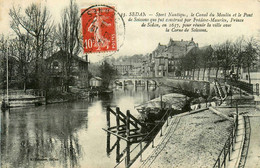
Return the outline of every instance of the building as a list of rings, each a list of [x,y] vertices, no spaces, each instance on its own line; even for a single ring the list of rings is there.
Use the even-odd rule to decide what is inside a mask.
[[[69,66],[67,61],[69,53],[66,52],[62,50],[60,50],[52,55],[52,56],[46,59],[47,64],[51,79],[52,85],[52,86],[57,87],[63,87],[67,81],[67,73]],[[74,55],[72,58],[71,63],[69,81],[69,85],[72,86],[76,86],[80,88],[83,88],[88,86],[88,62],[84,59],[80,57]]]
[[[163,45],[159,43],[155,50],[151,53],[150,59],[145,61],[147,62],[143,62],[143,76],[158,77],[168,76],[170,75],[175,76],[178,70],[178,64],[181,58],[187,54],[192,48],[197,47],[198,47],[198,44],[193,41],[192,37],[190,41],[182,41],[184,40],[178,41],[174,41],[171,37],[170,40],[168,44],[167,45]]]
[[[89,81],[90,88],[91,87],[100,87],[102,84],[102,79],[99,77],[92,77]]]
[[[129,72],[129,75],[132,76],[141,76],[142,74],[142,63],[141,62],[139,63],[132,63],[131,66],[132,64],[132,68]]]
[[[168,57],[164,55],[159,55],[161,56],[158,56],[154,58],[155,60],[155,65],[154,69],[155,73],[155,77],[161,77],[168,76]]]
[[[121,62],[117,63],[114,63],[113,66],[116,70],[119,76],[120,75],[129,75],[130,71],[131,71],[133,66],[129,63],[127,62]]]

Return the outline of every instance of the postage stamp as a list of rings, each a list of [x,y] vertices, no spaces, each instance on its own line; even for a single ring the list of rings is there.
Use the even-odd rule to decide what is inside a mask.
[[[81,9],[82,17],[82,27],[83,41],[84,53],[96,53],[101,52],[116,51],[117,49],[116,25],[115,22],[115,12],[114,7],[102,6],[96,6],[98,7],[93,7],[86,9]]]

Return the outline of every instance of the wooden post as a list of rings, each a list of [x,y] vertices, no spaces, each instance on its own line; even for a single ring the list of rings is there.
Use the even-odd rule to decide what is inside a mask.
[[[233,103],[232,98],[232,90],[230,90],[231,96],[231,108]],[[231,88],[230,87],[230,89],[231,89]]]
[[[232,130],[232,151],[234,151],[234,127]]]
[[[227,156],[226,151],[226,145],[225,143],[224,150],[224,168],[226,168],[226,154]]]
[[[236,99],[236,117],[235,126],[236,124],[235,131],[235,136],[234,134],[235,140],[235,144],[236,142],[236,136],[238,124],[238,103]]]
[[[236,124],[238,124],[238,102],[236,100],[236,112],[237,116],[236,120]]]
[[[161,127],[160,136],[164,135],[162,133],[162,131],[163,127]]]
[[[47,100],[48,93],[47,95],[48,91],[46,89],[45,91],[45,103],[47,106],[48,102],[48,98]]]
[[[166,114],[167,120],[167,126],[168,128],[168,123],[169,113],[170,109],[169,109],[165,112],[167,112],[167,116]]]
[[[142,161],[142,140],[140,143],[140,153],[141,151],[140,158],[141,163]]]
[[[107,125],[107,129],[111,128],[110,127],[110,108],[111,107],[107,106],[106,115]],[[108,131],[107,133],[107,154],[110,153],[110,137],[111,135]]]
[[[9,73],[9,66],[8,68],[9,64],[9,48],[8,46],[7,50],[8,48],[7,53],[6,68],[6,83],[7,83],[6,88],[7,90],[6,91],[7,95],[6,93],[6,98],[7,102],[6,100],[7,106],[9,106],[9,75],[8,77]]]
[[[131,111],[127,110],[126,115],[126,134],[127,138],[128,142],[127,140],[126,153],[126,158],[125,162],[126,160],[125,164],[127,168],[130,162],[130,144],[129,140],[130,132],[130,112]]]
[[[160,94],[160,103],[161,109],[162,111],[162,105],[163,107],[162,102],[162,94]]]
[[[107,106],[106,116],[107,122],[107,128],[111,127],[110,126],[110,108],[111,107]]]
[[[230,157],[231,154],[231,150],[230,152],[232,143],[230,138],[229,136],[229,145],[228,149],[229,157],[229,161],[231,161],[231,155]]]
[[[116,161],[119,162],[120,158],[120,145],[119,141],[120,143],[120,139],[121,138],[117,137],[117,141],[116,144],[117,142],[116,155]],[[119,130],[120,126],[119,128],[120,124],[119,115],[120,111],[119,107],[116,107],[116,118],[117,130],[117,134],[119,134]]]
[[[256,93],[258,97],[259,95],[259,83],[256,83]]]

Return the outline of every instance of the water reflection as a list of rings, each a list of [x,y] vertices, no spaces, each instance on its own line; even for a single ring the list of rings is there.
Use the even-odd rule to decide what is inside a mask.
[[[1,166],[4,167],[87,167],[113,167],[116,162],[116,156],[112,153],[107,156],[106,147],[106,142],[107,134],[101,129],[106,127],[106,116],[105,109],[108,105],[120,107],[122,112],[130,110],[132,115],[138,115],[133,106],[158,96],[160,92],[169,92],[169,90],[158,89],[154,90],[146,90],[140,87],[136,89],[132,88],[119,88],[114,90],[113,94],[100,97],[93,97],[86,100],[82,100],[69,103],[55,104],[44,106],[29,108],[17,109],[13,109],[9,112],[1,113]]]

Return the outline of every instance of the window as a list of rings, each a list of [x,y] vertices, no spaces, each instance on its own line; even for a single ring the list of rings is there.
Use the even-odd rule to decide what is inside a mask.
[[[58,70],[59,69],[59,65],[58,61],[54,61],[53,64],[53,68],[54,70]]]

